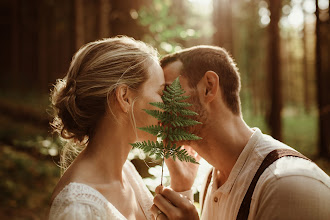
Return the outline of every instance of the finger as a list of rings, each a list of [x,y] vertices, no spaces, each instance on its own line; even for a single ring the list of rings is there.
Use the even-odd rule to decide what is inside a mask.
[[[155,206],[160,210],[167,216],[169,216],[173,213],[177,211],[175,206],[174,206],[166,199],[162,196],[162,195],[158,194],[154,197],[154,199],[153,201]]]
[[[199,162],[200,161],[202,157],[196,152],[194,156],[197,162]]]
[[[163,213],[159,213],[160,209],[154,204],[153,204],[150,210],[152,214],[156,220],[164,220],[168,219],[166,215],[162,212]]]
[[[168,220],[168,217],[163,213],[159,214],[161,215],[157,215],[159,216],[154,219],[156,220]]]
[[[157,194],[161,194],[161,192],[162,192],[164,187],[161,185],[160,185],[156,187],[155,192]]]
[[[179,207],[181,208],[186,207],[190,204],[191,204],[190,200],[185,197],[179,193],[172,190],[173,189],[168,188],[164,188],[162,192],[161,193],[164,197],[166,199],[172,203],[173,203],[174,206]]]
[[[198,162],[199,163],[202,157],[195,151],[192,155],[193,159],[194,157],[197,163]]]
[[[158,214],[159,209],[154,203],[150,209],[151,212],[155,218],[156,218],[156,217]]]

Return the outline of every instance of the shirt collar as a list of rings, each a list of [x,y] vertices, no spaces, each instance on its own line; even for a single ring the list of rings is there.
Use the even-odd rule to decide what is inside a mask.
[[[228,194],[231,190],[237,178],[248,158],[252,151],[255,147],[258,140],[262,137],[262,133],[259,128],[253,128],[254,131],[248,142],[239,156],[231,172],[230,173],[228,178],[226,182],[221,186],[217,190],[217,188],[216,184],[212,184],[217,182],[216,181],[215,168],[213,168],[212,179],[211,183],[212,185],[212,189],[213,193],[215,191],[219,192],[223,194]]]

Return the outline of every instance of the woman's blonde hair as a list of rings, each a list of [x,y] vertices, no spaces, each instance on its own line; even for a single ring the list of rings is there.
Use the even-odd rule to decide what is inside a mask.
[[[148,70],[149,66],[158,61],[158,55],[156,50],[144,43],[125,36],[104,39],[88,43],[79,49],[73,57],[68,71],[65,77],[57,81],[51,93],[51,100],[54,116],[51,126],[60,136],[68,141],[62,150],[60,165],[65,170],[72,161],[87,144],[89,139],[93,136],[95,128],[98,122],[105,114],[107,109],[110,105],[109,100],[114,93],[117,86],[124,84],[133,89],[138,89],[148,79]]]

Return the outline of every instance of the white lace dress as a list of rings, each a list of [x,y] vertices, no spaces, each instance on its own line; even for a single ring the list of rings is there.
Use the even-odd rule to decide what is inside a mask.
[[[103,220],[108,219],[119,220],[126,219],[102,194],[93,188],[85,184],[77,183],[72,182],[64,187],[62,191],[55,197],[51,206],[49,216],[49,220],[88,220]],[[153,197],[152,195],[143,182],[141,177],[131,162],[127,161],[124,165],[123,170],[130,182],[145,215],[147,219],[154,219],[150,211],[152,204]]]

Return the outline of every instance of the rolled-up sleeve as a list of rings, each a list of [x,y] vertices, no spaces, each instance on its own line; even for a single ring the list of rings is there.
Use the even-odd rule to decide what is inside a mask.
[[[191,189],[186,191],[180,192],[177,193],[182,194],[180,195],[184,196],[188,199],[193,203],[194,203],[193,191]]]

